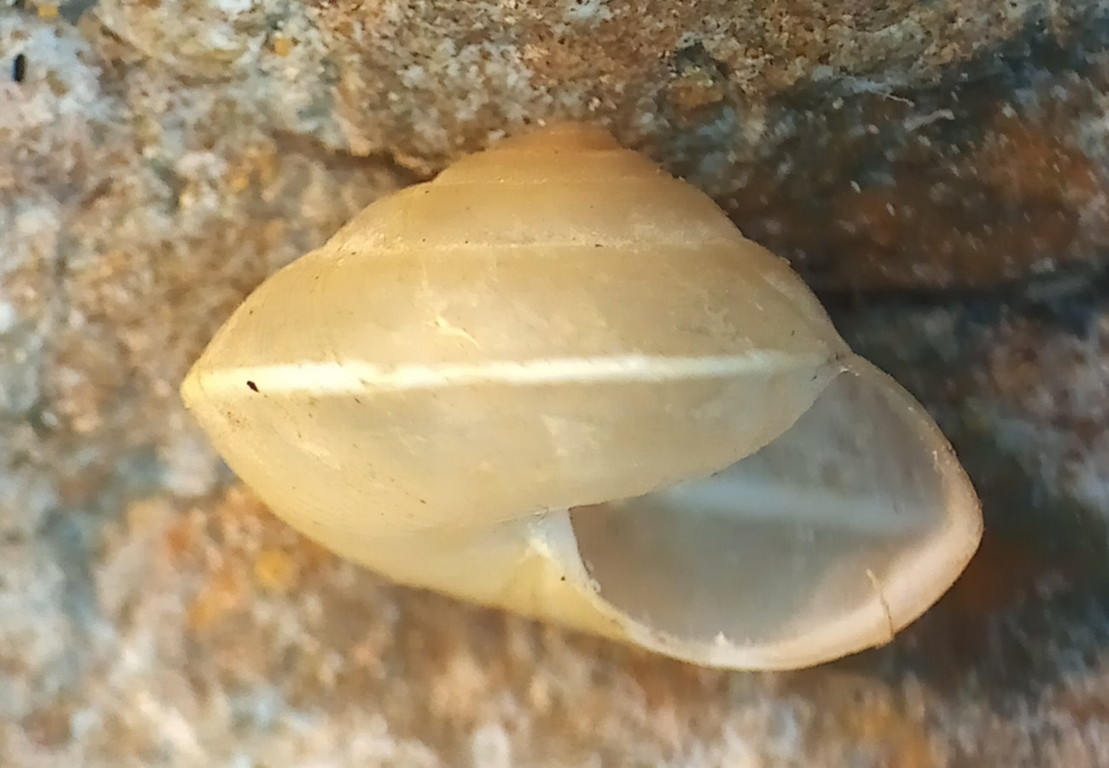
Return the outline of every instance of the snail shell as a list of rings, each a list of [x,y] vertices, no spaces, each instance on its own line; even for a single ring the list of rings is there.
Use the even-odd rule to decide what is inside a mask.
[[[744,237],[708,197],[595,128],[564,124],[528,134],[457,162],[432,181],[375,201],[323,246],[282,269],[254,291],[221,329],[183,383],[183,397],[229,465],[281,518],[330,549],[404,583],[593,632],[698,664],[745,669],[798,668],[883,643],[933,604],[964,569],[982,535],[978,499],[947,442],[919,405],[894,381],[851,352],[811,293],[783,261]]]

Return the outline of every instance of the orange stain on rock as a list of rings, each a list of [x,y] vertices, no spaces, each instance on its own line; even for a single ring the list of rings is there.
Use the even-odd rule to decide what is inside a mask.
[[[278,547],[266,547],[255,556],[253,564],[253,570],[256,582],[264,589],[276,592],[287,592],[295,583],[299,574],[299,562],[288,552]]]
[[[1014,118],[1002,118],[996,122],[996,130],[970,161],[978,176],[988,183],[1008,202],[1015,203],[1036,199],[1079,206],[1088,204],[1105,191],[1097,178],[1090,160],[1085,154],[1066,144],[1056,135]]]
[[[231,567],[225,567],[216,572],[213,576],[202,588],[189,606],[188,613],[188,624],[193,631],[202,632],[211,627],[222,618],[240,607],[248,595],[249,587],[238,569]]]
[[[295,44],[292,39],[284,36],[276,36],[273,41],[272,50],[277,56],[284,57],[288,56],[292,51]]]
[[[181,561],[188,553],[194,549],[198,541],[197,532],[194,525],[187,515],[182,517],[169,526],[162,543],[169,558],[175,562]]]
[[[938,768],[944,764],[944,760],[930,741],[925,728],[905,716],[896,708],[883,701],[878,701],[870,704],[864,702],[846,709],[841,722],[845,735],[883,752],[886,759],[880,764],[888,768]]]

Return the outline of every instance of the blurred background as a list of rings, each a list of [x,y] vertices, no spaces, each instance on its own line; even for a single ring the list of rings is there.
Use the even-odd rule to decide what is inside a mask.
[[[338,766],[604,766],[948,768],[1109,767],[1109,6],[1093,0],[751,0],[260,0],[0,0],[0,766],[67,766]],[[904,383],[942,423],[983,497],[987,526],[983,548],[954,590],[891,645],[804,673],[754,674],[711,672],[390,584],[318,550],[272,517],[229,474],[180,405],[175,390],[187,367],[238,302],[269,273],[322,242],[365,204],[530,124],[553,119],[593,120],[713,195],[747,235],[789,259],[820,295],[849,342]]]

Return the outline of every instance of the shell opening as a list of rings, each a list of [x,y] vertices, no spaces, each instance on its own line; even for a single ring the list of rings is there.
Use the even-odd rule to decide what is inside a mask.
[[[981,529],[975,494],[942,435],[916,402],[901,387],[861,358],[855,358],[790,429],[763,449],[708,478],[680,484],[639,498],[574,509],[569,514],[583,562],[604,601],[627,621],[645,644],[686,659],[725,666],[788,667],[814,664],[884,642],[927,609],[951,585],[976,549]]]

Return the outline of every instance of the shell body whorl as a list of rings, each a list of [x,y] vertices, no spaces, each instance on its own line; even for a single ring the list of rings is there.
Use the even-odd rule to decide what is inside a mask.
[[[783,261],[744,238],[709,198],[593,128],[560,126],[513,139],[456,163],[437,177],[372,203],[323,246],[280,270],[247,298],[209,345],[182,387],[184,398],[231,467],[285,520],[330,548],[400,581],[597,632],[695,662],[732,667],[804,666],[871,645],[925,610],[953,580],[976,547],[980,523],[974,494],[938,431],[901,389],[851,354],[810,292]],[[803,606],[839,565],[797,577],[794,615],[746,629],[721,592],[698,585],[752,577],[740,566],[696,567],[696,548],[722,542],[709,560],[732,561],[726,544],[744,538],[744,525],[802,557],[797,531],[844,527],[842,520],[799,510],[812,503],[844,508],[862,497],[894,531],[858,534],[838,560],[896,588],[898,568],[925,553],[930,581],[894,607],[868,583],[827,615]],[[906,481],[911,513],[876,479],[842,484],[836,478],[898,451],[856,439],[867,410],[888,400],[894,445],[919,443],[938,463],[906,447],[902,459],[934,468],[883,469]],[[697,494],[734,476],[743,478],[739,498],[762,498],[762,485],[776,487],[763,506]],[[825,447],[846,442],[841,465],[827,460],[828,480],[804,474]],[[875,390],[865,403],[842,384],[857,379]],[[734,467],[762,467],[758,479]]]

